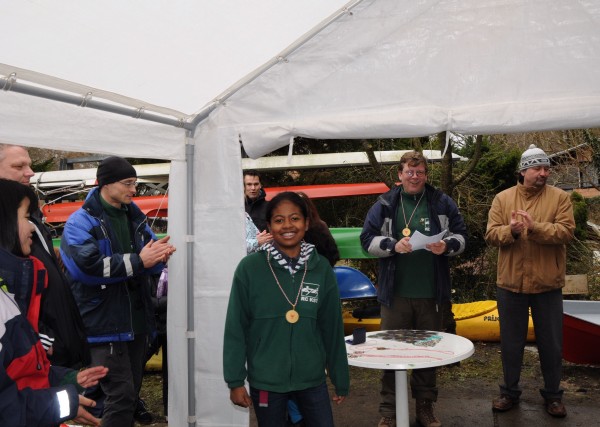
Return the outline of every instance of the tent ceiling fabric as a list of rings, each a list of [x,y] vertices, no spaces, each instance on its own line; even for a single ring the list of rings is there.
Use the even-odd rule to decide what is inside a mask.
[[[251,157],[258,157],[288,143],[290,137],[297,135],[320,138],[394,137],[422,136],[446,130],[468,134],[592,127],[600,126],[600,8],[597,2],[562,0],[419,1],[365,0],[272,68],[231,97],[222,109],[223,123],[240,128],[246,151]]]
[[[10,143],[47,149],[104,154],[109,153],[128,157],[149,158],[156,158],[172,160],[185,158],[185,135],[182,129],[92,109],[76,107],[72,105],[41,98],[9,92],[0,91],[0,142]]]

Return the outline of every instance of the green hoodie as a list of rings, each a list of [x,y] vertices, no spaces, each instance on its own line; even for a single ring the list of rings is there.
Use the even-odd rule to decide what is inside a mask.
[[[326,259],[313,250],[308,260],[306,275],[296,309],[300,318],[295,324],[287,323],[285,315],[292,307],[283,295],[267,263],[267,252],[261,251],[250,255],[240,261],[234,276],[226,318],[223,354],[224,378],[230,389],[243,386],[245,378],[256,389],[282,393],[315,387],[326,381],[326,369],[339,396],[347,396],[349,388],[349,375],[338,286],[335,275]],[[292,276],[287,269],[271,259],[271,265],[282,288],[291,302],[295,302],[304,271],[304,266]]]

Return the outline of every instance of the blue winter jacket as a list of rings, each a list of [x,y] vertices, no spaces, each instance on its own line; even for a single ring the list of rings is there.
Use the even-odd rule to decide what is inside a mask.
[[[379,197],[377,201],[368,212],[360,237],[362,247],[372,255],[379,258],[379,269],[377,293],[379,302],[389,307],[392,305],[394,290],[394,281],[396,264],[394,247],[398,240],[399,231],[396,221],[402,187],[397,186]],[[447,246],[446,254],[434,257],[434,273],[436,288],[437,300],[440,304],[444,301],[450,301],[451,291],[451,285],[448,256],[454,256],[464,252],[467,234],[463,219],[454,201],[440,190],[426,184],[425,188],[431,225],[431,234],[435,235],[443,230],[447,230],[444,240]]]
[[[64,229],[61,241],[60,251],[76,302],[83,319],[89,343],[96,343],[122,341],[130,341],[134,339],[130,297],[127,284],[138,285],[143,296],[144,306],[148,325],[147,330],[154,333],[154,326],[149,276],[160,273],[165,266],[161,262],[149,270],[144,267],[138,252],[151,240],[157,239],[148,225],[144,214],[133,202],[128,207],[128,214],[131,226],[135,248],[135,253],[120,253],[120,244],[110,225],[110,221],[101,204],[99,188],[94,188],[89,194],[83,206],[69,217]]]

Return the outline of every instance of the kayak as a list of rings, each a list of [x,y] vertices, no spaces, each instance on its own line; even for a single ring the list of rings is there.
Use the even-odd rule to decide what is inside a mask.
[[[585,301],[565,300],[563,303],[564,310],[563,319],[563,358],[568,361],[575,363],[600,365],[600,301]]]
[[[496,301],[491,300],[457,304],[453,304],[452,309],[456,322],[456,334],[474,341],[479,341],[496,342],[500,341],[499,318]],[[352,310],[343,310],[344,332],[346,336],[351,335],[353,330],[358,327],[365,327],[366,332],[380,330],[380,316],[370,317],[375,313],[370,313],[362,317],[355,317]],[[529,320],[527,340],[531,342],[535,341],[535,337],[531,315]],[[362,313],[369,312],[366,308]],[[354,310],[355,316],[359,310]]]
[[[160,371],[162,368],[162,346],[157,353],[152,355],[152,356],[147,362],[145,366],[145,370],[148,371]]]

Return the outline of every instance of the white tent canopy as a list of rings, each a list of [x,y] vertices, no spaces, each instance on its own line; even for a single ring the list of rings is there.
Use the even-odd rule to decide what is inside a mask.
[[[99,3],[64,0],[56,4],[34,0],[14,3],[0,15],[0,34],[4,39],[0,63],[0,141],[30,146],[171,160],[169,230],[179,250],[170,264],[169,326],[170,420],[173,425],[247,425],[247,412],[231,405],[221,373],[221,350],[224,315],[233,271],[244,250],[240,137],[248,154],[255,158],[289,143],[296,136],[325,138],[406,137],[430,135],[444,130],[468,134],[530,131],[600,126],[600,3],[581,0],[375,0],[353,1],[337,14],[342,2],[322,1],[283,2],[275,0],[204,2],[173,0],[168,3],[152,1],[107,1]],[[52,99],[33,97],[20,92],[61,89]],[[119,93],[119,97],[87,86]],[[54,101],[62,97],[75,105]],[[189,326],[186,310],[194,316]]]
[[[345,15],[229,99],[220,119],[240,128],[247,153],[252,156],[259,156],[287,143],[291,136],[304,135],[321,138],[393,137],[427,135],[446,130],[468,134],[494,133],[592,127],[598,123],[600,100],[598,59],[600,54],[598,2],[533,0],[529,1],[492,0],[484,2],[458,1],[384,2],[375,0],[362,2]]]

